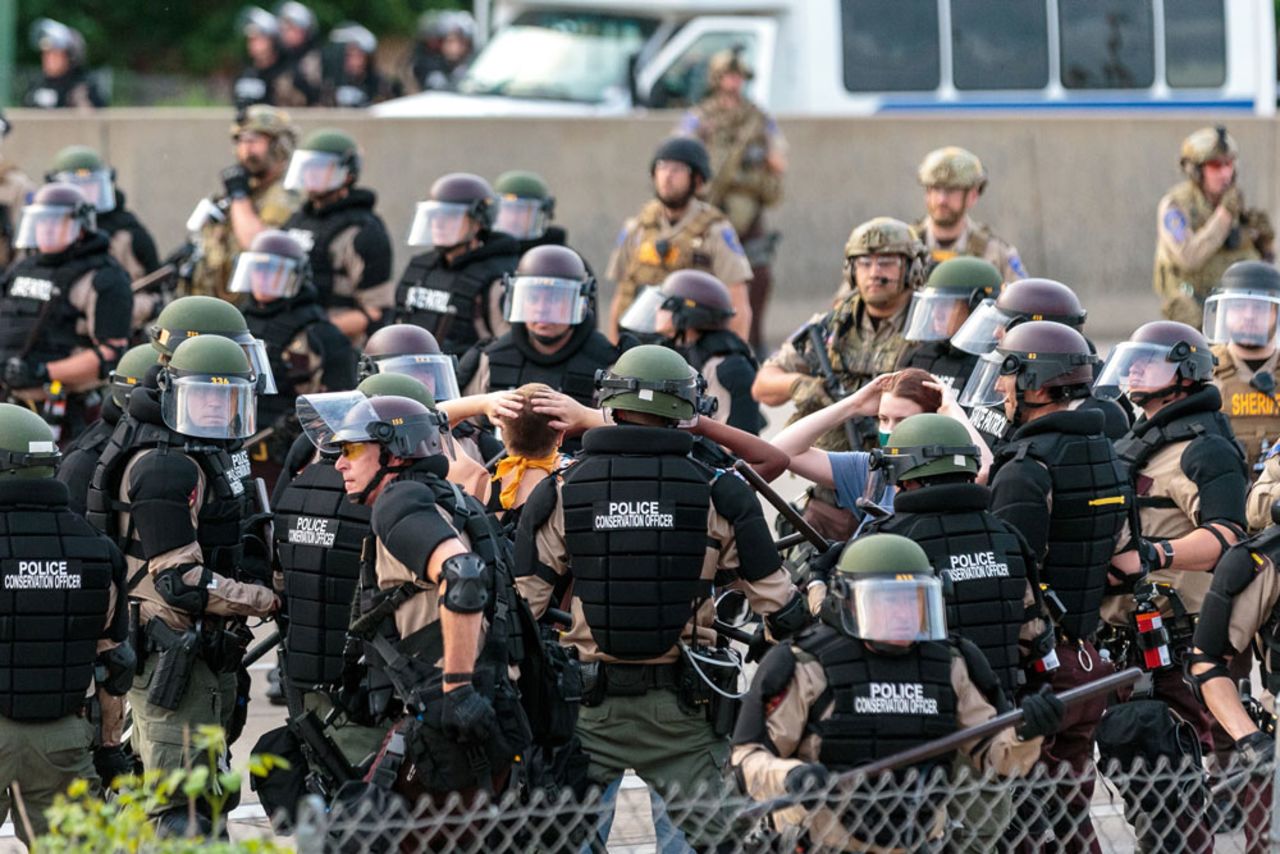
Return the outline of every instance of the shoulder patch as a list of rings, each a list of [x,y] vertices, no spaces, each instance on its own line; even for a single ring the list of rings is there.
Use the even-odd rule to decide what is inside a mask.
[[[731,252],[738,255],[745,255],[744,250],[740,243],[736,232],[732,225],[726,223],[721,230],[721,235],[724,242]]]
[[[700,120],[698,115],[692,110],[688,110],[681,118],[677,128],[677,133],[684,135],[691,135],[695,134],[700,125]]]
[[[1029,277],[1021,261],[1019,254],[1015,250],[1009,254],[1008,264],[1013,273],[1021,279]]]
[[[1188,223],[1185,214],[1179,209],[1171,206],[1166,212],[1163,219],[1163,227],[1175,241],[1180,243],[1185,241],[1187,237]]]

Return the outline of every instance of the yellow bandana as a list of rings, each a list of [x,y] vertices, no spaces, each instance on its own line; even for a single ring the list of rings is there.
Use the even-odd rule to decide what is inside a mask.
[[[514,455],[505,457],[498,462],[496,473],[492,479],[493,483],[501,481],[510,473],[515,472],[515,477],[502,489],[499,497],[502,509],[510,509],[514,503],[521,480],[528,469],[541,469],[549,474],[554,472],[559,462],[559,451],[557,450],[542,458],[530,458]]]

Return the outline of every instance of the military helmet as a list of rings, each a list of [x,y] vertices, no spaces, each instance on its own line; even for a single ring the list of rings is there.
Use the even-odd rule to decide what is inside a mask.
[[[36,249],[42,252],[53,253],[64,251],[96,226],[96,211],[78,187],[70,183],[57,182],[42,185],[22,211],[14,246],[18,248]],[[54,242],[61,244],[56,248],[41,248],[42,241],[51,247]]]
[[[406,374],[377,373],[364,378],[355,389],[367,397],[390,396],[407,397],[434,411],[438,408],[434,397],[422,382]]]
[[[1202,387],[1213,379],[1213,368],[1217,361],[1204,335],[1189,325],[1169,320],[1147,322],[1113,349],[1095,383],[1094,392],[1099,397],[1114,398],[1125,392],[1138,405],[1173,392],[1182,386],[1183,381],[1190,381],[1192,389]]]
[[[981,192],[985,187],[987,180],[987,173],[978,157],[968,150],[955,146],[948,146],[929,152],[921,163],[918,169],[918,180],[923,187],[937,187],[966,189],[975,188]]]
[[[52,478],[62,455],[57,446],[51,427],[38,415],[26,407],[8,403],[0,403],[0,476],[23,478]]]
[[[854,282],[853,271],[853,258],[874,254],[896,254],[906,258],[906,274],[903,283],[912,288],[920,286],[924,281],[929,258],[927,249],[912,227],[903,221],[888,217],[876,217],[855,227],[845,245],[846,275],[851,286]]]
[[[691,137],[670,137],[663,141],[657,148],[651,161],[650,174],[654,174],[658,161],[672,161],[686,164],[693,173],[701,177],[704,182],[711,181],[712,171],[709,153],[703,143]]]
[[[161,413],[166,426],[183,436],[226,440],[247,438],[256,431],[256,392],[257,376],[243,348],[230,338],[209,334],[183,340],[176,346],[168,363],[160,375]]]
[[[1235,262],[1223,273],[1218,285],[1206,300],[1202,327],[1209,344],[1234,343],[1243,347],[1256,348],[1265,347],[1276,341],[1280,317],[1280,272],[1272,264],[1261,261],[1245,260]]]
[[[923,549],[915,542],[899,535],[878,533],[853,539],[840,555],[821,614],[823,621],[851,637],[871,642],[906,644],[929,640],[940,640],[946,638],[945,611],[941,582]]]
[[[289,299],[297,295],[309,274],[309,255],[301,244],[287,232],[276,229],[264,229],[253,239],[250,248],[237,256],[228,288],[229,292],[250,294],[259,302],[269,302],[279,299]]]
[[[1199,128],[1186,137],[1182,142],[1180,149],[1180,166],[1184,172],[1199,181],[1201,167],[1210,160],[1220,159],[1237,160],[1239,153],[1238,145],[1223,125]]]
[[[891,482],[896,483],[953,474],[977,475],[980,455],[965,427],[954,418],[936,413],[922,413],[905,418],[892,431],[885,447],[872,452],[877,458],[877,465],[887,471]]]
[[[534,172],[514,170],[502,173],[494,183],[494,188],[498,195],[498,208],[493,228],[524,240],[536,239],[543,235],[554,215],[555,199],[543,178]]]
[[[743,52],[741,48],[735,49],[731,48],[719,51],[712,55],[707,66],[708,83],[714,88],[724,74],[732,72],[739,74],[746,80],[753,80],[753,70],[748,62],[742,56]]]
[[[353,182],[360,175],[361,161],[356,140],[344,131],[330,128],[314,130],[306,136],[292,155],[283,183],[285,189],[316,195],[328,193]]]
[[[359,361],[359,374],[361,379],[380,374],[406,374],[424,385],[436,401],[455,399],[460,396],[456,374],[457,360],[455,356],[443,354],[435,337],[425,329],[412,324],[395,324],[381,328],[369,337]]]
[[[119,359],[109,378],[112,399],[116,405],[123,408],[126,404],[129,391],[143,383],[148,372],[159,363],[159,352],[149,344],[140,344],[129,349]]]
[[[661,308],[670,311],[677,331],[688,329],[703,330],[725,329],[728,319],[736,313],[727,287],[712,274],[695,270],[680,270],[669,274],[660,288],[660,293],[663,298]]]
[[[644,413],[661,417],[673,422],[688,422],[699,412],[705,381],[676,350],[658,345],[640,345],[625,351],[611,368],[596,371],[597,404],[606,409]]]
[[[259,133],[272,139],[271,151],[278,161],[285,161],[291,157],[297,141],[297,130],[288,112],[280,108],[264,104],[253,104],[238,112],[235,120],[230,127],[230,135],[233,142],[243,133]]]

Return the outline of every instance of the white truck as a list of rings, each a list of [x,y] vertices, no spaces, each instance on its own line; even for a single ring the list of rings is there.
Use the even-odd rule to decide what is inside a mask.
[[[749,94],[768,109],[791,115],[866,115],[898,111],[1071,109],[1232,111],[1272,116],[1276,107],[1275,14],[1271,0],[588,0],[488,0],[486,25],[494,34],[473,61],[457,92],[426,92],[387,102],[371,109],[378,116],[574,116],[627,114],[641,109],[686,107],[703,94],[709,56],[726,48],[739,50],[756,70]]]

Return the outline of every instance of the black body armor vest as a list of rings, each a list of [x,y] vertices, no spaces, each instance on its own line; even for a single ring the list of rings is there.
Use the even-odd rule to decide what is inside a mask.
[[[93,231],[86,239],[55,255],[33,255],[19,260],[4,276],[0,301],[0,360],[28,355],[45,362],[67,357],[75,348],[92,345],[90,338],[77,334],[75,326],[81,313],[69,303],[70,288],[85,274],[114,263],[109,255],[106,235]]]
[[[372,191],[358,187],[350,190],[346,197],[319,210],[309,201],[291,216],[283,228],[308,251],[312,284],[317,292],[320,305],[326,308],[335,307],[353,308],[357,302],[349,295],[336,296],[333,292],[334,265],[330,247],[336,237],[352,226],[362,226],[372,220],[380,228],[384,227],[373,209],[376,202],[376,196]]]

